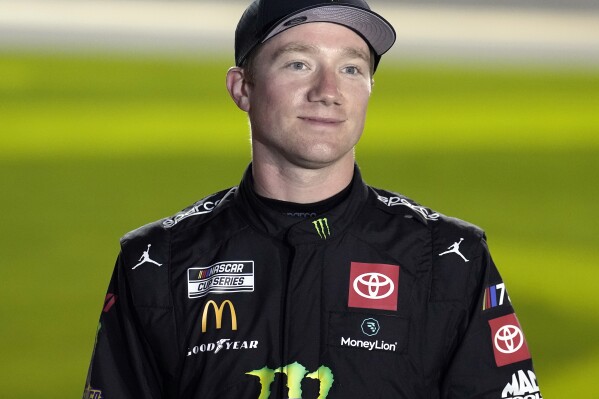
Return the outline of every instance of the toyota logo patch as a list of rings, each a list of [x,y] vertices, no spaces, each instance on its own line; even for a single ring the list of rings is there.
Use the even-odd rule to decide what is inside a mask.
[[[353,285],[354,290],[362,297],[370,299],[382,299],[391,295],[395,291],[395,286],[392,280],[384,274],[380,273],[374,273],[365,273],[359,276],[354,280]]]
[[[499,367],[531,358],[521,327],[516,316],[514,313],[504,316],[489,320],[488,322],[491,329],[492,344],[496,363]]]
[[[397,310],[398,287],[400,267],[397,265],[351,262],[349,289],[348,306],[351,307],[390,310]]]
[[[497,350],[502,353],[509,354],[513,353],[519,350],[522,346],[524,342],[523,336],[521,331],[518,327],[511,325],[505,325],[499,329],[495,335],[494,340],[494,344]]]

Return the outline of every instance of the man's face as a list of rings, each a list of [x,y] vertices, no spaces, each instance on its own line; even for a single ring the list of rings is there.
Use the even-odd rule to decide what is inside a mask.
[[[333,23],[308,23],[288,29],[264,43],[256,54],[252,84],[248,85],[248,112],[252,129],[253,156],[255,160],[272,163],[281,166],[296,166],[313,169],[324,167],[341,160],[353,162],[353,150],[363,131],[367,106],[371,90],[371,64],[369,48],[364,40],[348,28]]]

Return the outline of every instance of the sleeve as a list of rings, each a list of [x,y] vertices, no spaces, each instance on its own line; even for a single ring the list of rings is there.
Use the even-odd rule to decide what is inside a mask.
[[[530,351],[520,323],[516,315],[505,285],[490,255],[486,242],[483,236],[479,250],[478,265],[473,265],[466,303],[468,315],[462,325],[457,344],[443,380],[442,397],[446,399],[484,398],[503,399],[542,399],[536,376],[534,372]]]
[[[131,291],[123,265],[123,257],[122,252],[118,257],[105,300],[97,330],[95,343],[84,392],[83,399],[108,399],[145,398],[150,399],[162,397],[163,385],[159,369],[150,345],[146,338],[137,313],[132,300]]]

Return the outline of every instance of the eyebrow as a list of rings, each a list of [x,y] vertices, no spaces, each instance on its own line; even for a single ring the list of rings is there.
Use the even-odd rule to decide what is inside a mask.
[[[294,42],[292,42],[276,50],[273,55],[272,58],[273,61],[285,54],[294,52],[305,53],[310,53],[314,54],[320,52],[320,49],[316,46],[310,45]],[[358,49],[351,47],[346,47],[342,49],[342,54],[350,58],[359,58],[367,62],[370,62],[370,54]]]
[[[294,52],[305,53],[316,53],[319,51],[316,46],[309,45],[293,42],[292,42],[276,50],[272,56],[272,60],[276,60],[281,56],[285,54]]]

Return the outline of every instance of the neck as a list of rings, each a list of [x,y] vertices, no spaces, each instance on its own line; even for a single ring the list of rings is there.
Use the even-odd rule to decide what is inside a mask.
[[[273,163],[257,162],[252,162],[252,170],[254,181],[254,189],[258,195],[268,198],[297,203],[315,203],[331,197],[338,193],[348,186],[352,179],[354,170],[353,158],[348,161],[340,162],[318,169],[308,169],[301,167],[290,166],[284,167]]]

